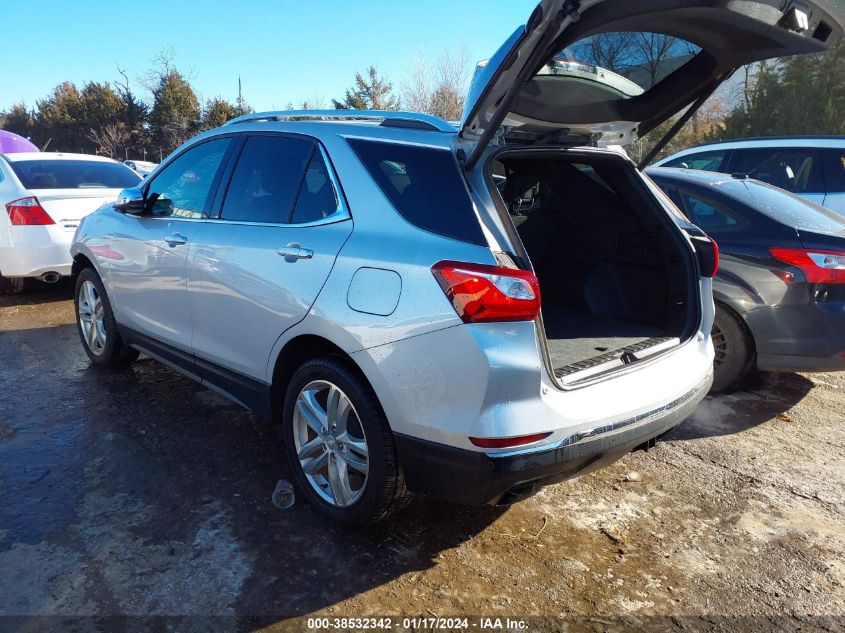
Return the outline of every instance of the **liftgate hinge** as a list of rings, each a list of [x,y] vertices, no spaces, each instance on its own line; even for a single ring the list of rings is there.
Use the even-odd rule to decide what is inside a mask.
[[[580,18],[580,8],[581,4],[579,0],[569,0],[561,7],[561,12],[566,16],[571,18],[572,22],[577,22]]]

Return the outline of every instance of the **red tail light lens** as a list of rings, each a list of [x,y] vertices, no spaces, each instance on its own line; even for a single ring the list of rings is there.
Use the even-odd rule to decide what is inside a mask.
[[[529,271],[494,266],[447,261],[433,265],[432,272],[462,320],[467,323],[534,320],[540,309],[540,294],[538,281],[534,274]]]
[[[776,259],[797,267],[803,272],[808,283],[819,284],[838,284],[845,283],[845,252],[822,250],[812,250],[774,247],[769,249],[770,254]]]
[[[546,438],[550,436],[550,432],[529,435],[501,438],[483,438],[469,437],[470,442],[476,446],[484,448],[508,448],[526,445]]]
[[[6,208],[12,224],[15,225],[50,225],[55,223],[39,202],[36,197],[27,197],[7,203]]]
[[[710,236],[691,236],[698,261],[701,275],[705,277],[715,277],[718,271],[719,265],[719,251],[717,243]]]

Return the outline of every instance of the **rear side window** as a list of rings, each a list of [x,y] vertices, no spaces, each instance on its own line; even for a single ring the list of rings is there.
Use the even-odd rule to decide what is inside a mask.
[[[95,189],[108,188],[121,189],[139,185],[140,177],[123,165],[106,161],[80,160],[26,160],[9,162],[12,168],[25,189]]]
[[[349,143],[379,187],[404,219],[422,229],[457,240],[482,245],[486,244],[479,222],[451,151],[447,150],[393,143],[350,139]]]
[[[248,138],[232,175],[222,210],[222,219],[245,222],[280,223],[289,223],[294,203],[308,163],[315,148],[312,142],[298,138],[279,136],[254,136]]]
[[[338,198],[330,179],[329,173],[321,152],[316,150],[312,156],[301,185],[292,220],[293,225],[319,221],[329,217],[338,211],[339,205]]]
[[[752,178],[763,181],[795,193],[818,193],[824,191],[821,161],[818,150],[811,148],[751,148],[735,150],[730,170],[734,173],[747,175]]]
[[[716,234],[720,232],[739,230],[746,222],[740,217],[723,206],[714,202],[687,191],[679,191],[686,210],[696,225],[706,232]]]
[[[718,172],[722,170],[723,165],[728,152],[727,150],[716,150],[690,154],[672,160],[660,165],[664,167],[684,168]]]

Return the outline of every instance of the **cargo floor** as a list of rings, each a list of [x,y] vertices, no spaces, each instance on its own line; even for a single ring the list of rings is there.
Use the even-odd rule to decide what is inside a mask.
[[[553,367],[557,369],[639,343],[654,337],[659,337],[664,335],[660,329],[628,321],[607,318],[577,311],[571,308],[544,304],[542,311],[549,351]]]

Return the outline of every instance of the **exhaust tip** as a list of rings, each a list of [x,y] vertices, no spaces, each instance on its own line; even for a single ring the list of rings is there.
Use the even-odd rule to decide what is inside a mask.
[[[51,284],[58,282],[62,277],[61,273],[53,272],[48,272],[41,275],[40,280],[46,283]]]

